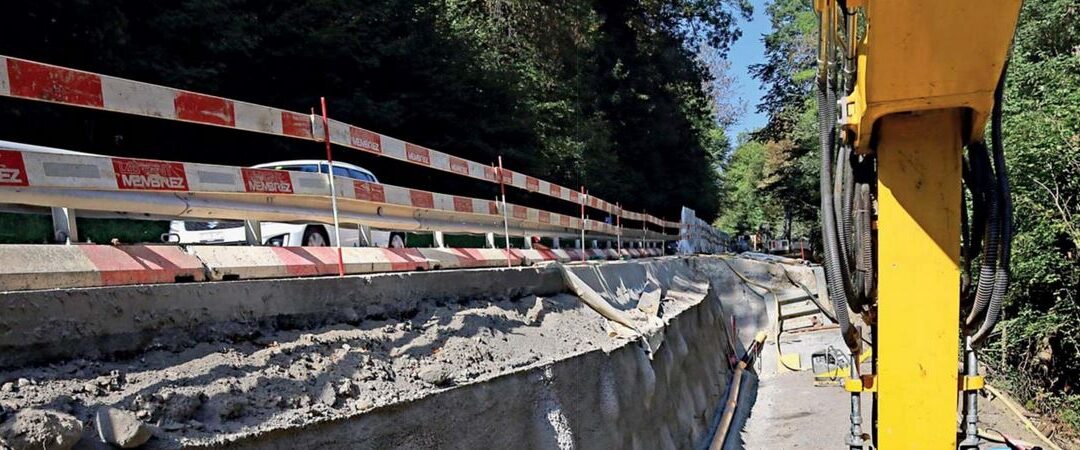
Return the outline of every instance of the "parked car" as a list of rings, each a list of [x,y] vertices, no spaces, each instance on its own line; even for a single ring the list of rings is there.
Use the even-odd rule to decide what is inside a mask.
[[[187,221],[173,220],[170,225],[169,235],[176,237],[169,241],[184,244],[245,244],[246,240],[243,221],[229,220]],[[261,222],[263,244],[274,246],[336,246],[334,226],[316,223],[304,224],[296,224],[273,222]],[[359,246],[404,247],[404,233],[371,229],[371,242],[362,242],[360,227],[356,225],[341,225],[340,232],[342,246]],[[256,165],[252,168],[259,168],[317,173],[327,173],[328,165],[326,161],[314,160],[289,160]],[[351,164],[334,161],[333,166],[334,175],[370,182],[378,183],[377,177],[369,171]]]

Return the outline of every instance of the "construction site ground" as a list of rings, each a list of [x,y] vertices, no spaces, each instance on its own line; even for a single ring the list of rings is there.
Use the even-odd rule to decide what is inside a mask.
[[[661,449],[700,448],[712,440],[728,390],[732,367],[758,332],[773,328],[780,307],[787,316],[811,300],[784,301],[817,295],[820,267],[736,258],[695,257],[599,263],[566,267],[551,265],[505,269],[461,270],[354,276],[44,291],[0,294],[0,441],[14,449],[110,448],[106,434],[124,435],[120,443],[146,442],[143,448],[596,448]],[[752,371],[744,376],[735,419],[724,448],[842,448],[848,429],[848,394],[837,386],[815,387],[812,372],[780,370],[775,343],[770,339]],[[782,353],[799,353],[803,367],[810,367],[811,353],[844,344],[819,313],[785,322],[791,326],[819,325],[781,334]],[[981,400],[983,426],[1035,443],[1034,437],[997,402]],[[870,397],[864,396],[864,430],[870,430]]]
[[[788,370],[779,364],[775,345],[770,338],[769,346],[763,353],[757,368],[759,375],[754,381],[757,397],[742,432],[746,449],[804,449],[843,448],[849,429],[849,413],[850,396],[839,386],[815,387],[813,370],[794,371]],[[846,348],[837,328],[827,327],[823,329],[786,333],[781,336],[781,348],[784,354],[799,353],[803,367],[809,367],[812,353],[827,349],[829,345],[840,350]],[[985,430],[995,430],[1030,443],[1039,444],[1038,438],[998,399],[992,399],[980,396],[980,427]],[[869,431],[871,402],[868,395],[863,397],[863,433]],[[983,444],[984,449],[1003,448],[1002,444]]]

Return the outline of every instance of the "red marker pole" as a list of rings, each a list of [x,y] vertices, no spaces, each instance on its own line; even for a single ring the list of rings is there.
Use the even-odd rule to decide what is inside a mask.
[[[322,112],[322,121],[324,129],[324,137],[328,166],[328,171],[327,175],[331,193],[333,217],[337,247],[338,267],[339,276],[344,276],[343,259],[341,244],[339,221],[337,204],[336,191],[333,172],[333,164],[330,134],[327,110],[325,97],[320,97],[321,108]]]
[[[498,158],[498,166],[497,170],[502,198],[502,204],[504,223],[505,249],[508,267],[512,267],[508,226],[508,213],[505,187],[503,174],[504,172],[501,155]]]

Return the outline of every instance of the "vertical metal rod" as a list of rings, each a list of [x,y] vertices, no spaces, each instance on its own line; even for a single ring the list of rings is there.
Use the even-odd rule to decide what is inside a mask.
[[[52,207],[51,212],[54,234],[54,240],[59,243],[70,244],[74,242],[78,242],[78,235],[75,216],[75,210],[71,208],[57,207]]]
[[[507,206],[505,185],[503,175],[504,171],[501,156],[498,156],[498,175],[502,200],[502,204],[504,225],[505,248],[508,267],[512,267],[508,226],[508,210]]]
[[[336,192],[333,170],[333,161],[332,157],[330,133],[326,102],[325,97],[320,97],[320,101],[322,113],[322,120],[324,131],[324,137],[328,166],[327,176],[331,193],[332,205],[332,210],[337,248],[338,264],[338,268],[339,276],[344,276],[343,259],[341,244],[338,212]]]
[[[963,450],[976,450],[979,448],[980,440],[977,433],[978,413],[977,398],[977,391],[971,390],[966,390],[961,392],[964,400],[963,405],[963,416],[962,439],[957,448]],[[965,336],[964,341],[964,374],[968,376],[978,376],[977,361],[977,356],[971,344],[972,340],[970,336]]]
[[[647,230],[646,225],[648,218],[647,210],[643,210],[643,214],[644,216],[642,222],[642,232],[643,230],[641,241],[641,248],[645,248],[645,242],[647,235]]]
[[[850,395],[850,432],[847,438],[847,443],[850,450],[860,450],[864,449],[864,440],[862,439],[861,422],[861,392],[852,392]],[[852,352],[850,355],[850,376],[853,378],[859,378],[860,371],[859,364],[859,352]]]
[[[582,224],[581,233],[581,260],[583,263],[586,259],[585,252],[586,248],[585,235],[586,222],[585,211],[585,204],[587,203],[587,199],[588,195],[583,185],[580,186],[581,194],[581,209],[580,207]]]
[[[620,253],[621,257],[621,238],[622,232],[621,221],[621,217],[622,211],[621,204],[617,203],[616,206],[616,217],[617,239],[617,249]]]

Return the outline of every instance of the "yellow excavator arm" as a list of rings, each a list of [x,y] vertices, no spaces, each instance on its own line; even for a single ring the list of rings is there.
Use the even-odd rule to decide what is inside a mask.
[[[1021,0],[989,2],[981,0],[815,0],[820,19],[818,89],[822,155],[822,225],[827,278],[847,344],[854,355],[864,350],[865,341],[874,346],[873,369],[864,374],[855,368],[846,386],[853,396],[849,448],[912,449],[978,448],[976,391],[982,386],[974,350],[997,320],[1008,277],[1011,204],[999,137],[985,144],[987,122],[1000,134],[1001,87]],[[860,396],[874,396],[873,423],[861,423]],[[965,275],[979,253],[978,280]],[[870,327],[859,330],[856,317]]]

